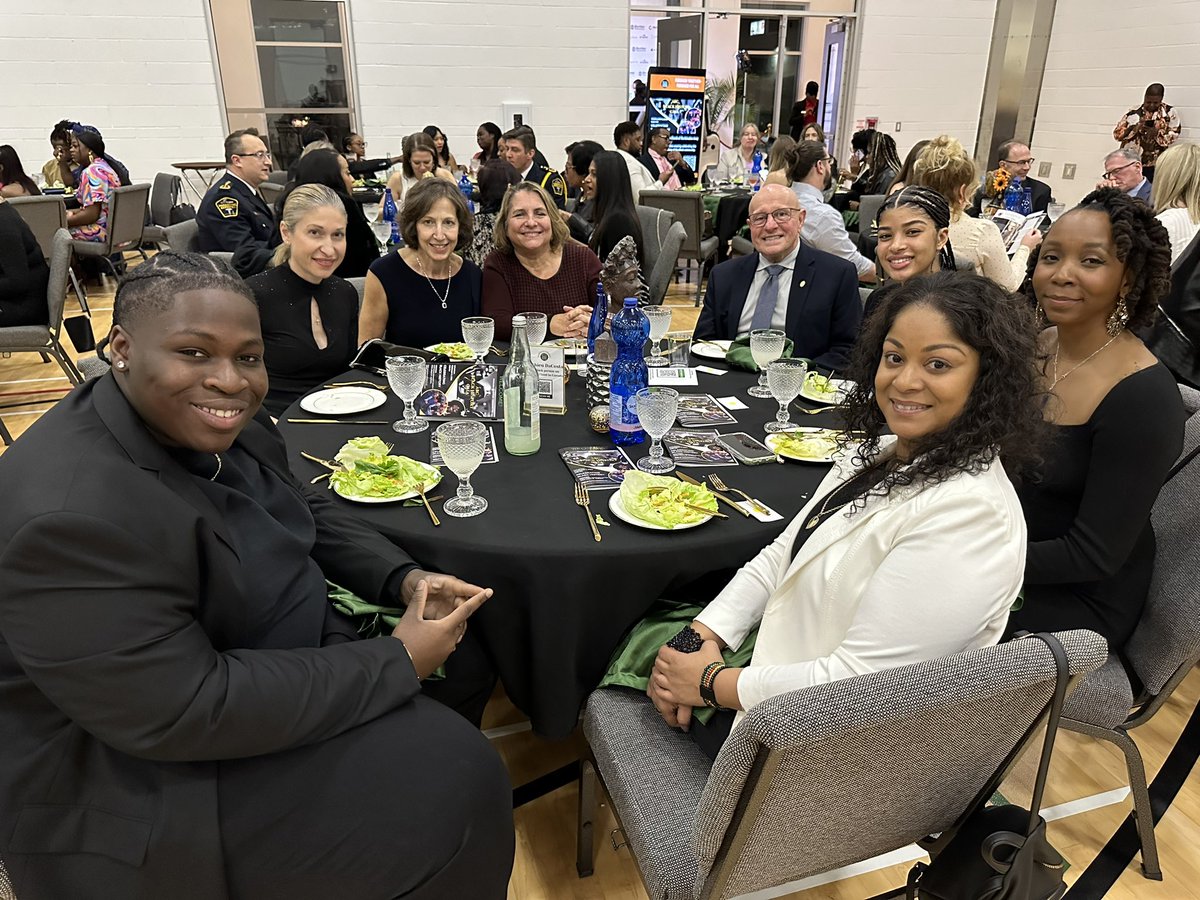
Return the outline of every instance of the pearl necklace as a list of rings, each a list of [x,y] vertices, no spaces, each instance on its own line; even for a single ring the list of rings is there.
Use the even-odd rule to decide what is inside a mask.
[[[1060,346],[1056,346],[1056,350],[1053,362],[1053,375],[1050,390],[1052,391],[1058,383],[1066,378],[1075,371],[1090,361],[1119,338],[1122,332],[1117,332],[1119,333],[1113,336],[1103,345],[1088,356],[1082,361],[1071,368],[1061,376],[1058,375],[1058,366],[1059,362]]]
[[[438,299],[443,310],[447,310],[448,298],[451,286],[452,272],[452,265],[448,262],[447,286],[444,295],[439,294],[437,289],[428,275],[425,271],[420,255],[416,252],[415,257],[420,271]]]

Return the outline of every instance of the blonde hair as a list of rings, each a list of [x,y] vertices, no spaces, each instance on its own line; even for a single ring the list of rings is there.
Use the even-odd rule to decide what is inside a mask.
[[[546,190],[534,182],[522,181],[508,188],[503,198],[493,227],[493,240],[496,250],[512,256],[515,252],[507,234],[507,225],[511,210],[512,202],[516,195],[523,192],[530,192],[538,196],[545,207],[551,224],[551,234],[550,247],[551,251],[558,251],[570,236],[568,227],[559,213],[554,201]]]
[[[1193,223],[1200,223],[1200,145],[1193,143],[1176,143],[1163,152],[1157,159],[1151,197],[1153,207],[1156,213],[1180,206],[1186,208]]]
[[[285,199],[280,218],[280,225],[286,225],[289,232],[294,232],[305,215],[319,208],[331,207],[346,215],[343,202],[335,191],[325,185],[317,184],[305,184],[293,188]],[[271,266],[279,266],[285,264],[291,256],[291,245],[285,241],[277,247],[272,258]]]
[[[780,170],[790,170],[794,162],[794,151],[798,143],[788,135],[779,135],[773,144],[768,155],[768,171],[773,172]]]
[[[931,188],[945,197],[954,213],[960,213],[967,203],[963,189],[973,185],[977,175],[976,167],[959,140],[947,135],[940,135],[929,142],[918,158],[913,168],[913,180],[916,184]]]

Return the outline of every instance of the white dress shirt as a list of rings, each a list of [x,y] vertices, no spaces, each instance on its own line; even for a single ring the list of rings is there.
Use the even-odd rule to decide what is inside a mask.
[[[859,277],[875,272],[875,263],[859,252],[849,236],[841,213],[825,202],[823,193],[812,185],[797,181],[792,184],[792,189],[796,195],[800,206],[807,212],[801,232],[801,239],[808,245],[854,263]]]
[[[800,245],[798,240],[796,247],[780,263],[771,263],[760,255],[759,263],[749,289],[745,305],[738,323],[737,334],[745,334],[750,331],[755,311],[762,289],[769,277],[767,267],[771,265],[781,265],[785,269],[777,278],[778,286],[777,300],[770,327],[777,329],[785,329],[788,299],[790,295],[795,267]]]
[[[618,152],[622,154],[628,169],[632,193],[636,202],[642,190],[653,190],[659,187],[657,180],[653,178],[651,174],[638,158],[623,150]]]

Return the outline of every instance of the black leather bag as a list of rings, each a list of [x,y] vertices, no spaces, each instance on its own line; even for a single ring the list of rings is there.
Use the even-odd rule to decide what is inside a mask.
[[[63,319],[63,326],[69,338],[77,353],[83,353],[90,352],[96,349],[96,342],[89,315],[83,314]]]
[[[385,361],[389,356],[409,355],[421,357],[430,362],[449,362],[449,357],[444,354],[438,354],[422,349],[393,344],[382,339],[373,339],[363,344],[350,364],[351,368],[363,370],[386,377]]]
[[[977,808],[961,825],[947,844],[928,864],[919,863],[910,871],[906,897],[910,900],[1059,900],[1067,890],[1064,882],[1065,862],[1046,837],[1046,823],[1039,813],[1054,742],[1069,675],[1065,651],[1054,637],[1046,634],[1028,636],[1043,640],[1054,654],[1058,671],[1054,694],[1050,702],[1040,763],[1029,810],[1013,805]]]

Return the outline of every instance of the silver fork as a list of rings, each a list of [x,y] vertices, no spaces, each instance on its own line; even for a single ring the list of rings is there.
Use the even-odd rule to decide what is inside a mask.
[[[770,515],[770,511],[765,506],[745,492],[739,489],[727,486],[716,473],[712,473],[707,476],[714,489],[720,492],[729,492],[737,494],[741,496],[746,500],[759,512],[763,515]]]
[[[588,488],[584,485],[577,482],[575,485],[574,494],[576,504],[583,508],[587,516],[588,522],[596,542],[600,542],[602,539],[597,527],[592,513],[590,509],[590,501]]]

